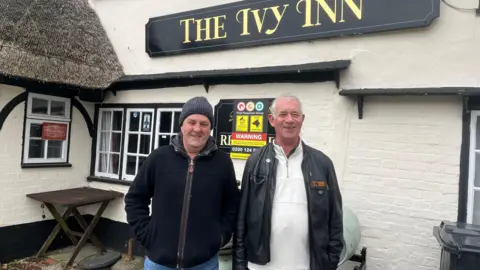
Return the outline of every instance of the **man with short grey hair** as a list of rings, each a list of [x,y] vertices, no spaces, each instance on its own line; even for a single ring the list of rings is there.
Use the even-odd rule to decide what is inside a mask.
[[[247,160],[242,180],[240,206],[233,241],[233,270],[333,270],[337,268],[343,247],[343,226],[342,199],[332,161],[324,153],[305,144],[300,137],[301,128],[305,118],[300,101],[296,96],[285,95],[273,100],[269,122],[275,129],[276,135],[273,141],[252,154]]]

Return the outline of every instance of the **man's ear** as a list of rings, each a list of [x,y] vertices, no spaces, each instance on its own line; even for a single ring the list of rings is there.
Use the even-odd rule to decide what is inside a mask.
[[[272,127],[276,127],[274,125],[274,116],[272,114],[268,114],[268,118],[269,122]]]

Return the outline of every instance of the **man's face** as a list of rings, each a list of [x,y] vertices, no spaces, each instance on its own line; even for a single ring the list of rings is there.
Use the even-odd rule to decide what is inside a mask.
[[[199,114],[192,114],[185,119],[181,127],[181,131],[183,136],[184,143],[186,148],[201,150],[205,145],[209,137],[211,124],[209,120],[206,116]]]
[[[304,119],[304,115],[302,113],[300,109],[300,104],[296,100],[288,98],[279,98],[276,103],[276,113],[275,118],[273,115],[269,115],[269,121],[271,125],[275,128],[276,136],[281,140],[290,140],[295,139],[299,136]]]

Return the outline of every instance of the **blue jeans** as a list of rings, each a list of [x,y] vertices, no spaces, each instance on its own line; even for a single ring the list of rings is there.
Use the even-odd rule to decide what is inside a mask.
[[[163,266],[152,261],[147,257],[145,257],[144,268],[144,270],[219,270],[219,266],[218,255],[216,255],[209,260],[199,265],[194,266],[189,268],[172,268],[164,266]]]

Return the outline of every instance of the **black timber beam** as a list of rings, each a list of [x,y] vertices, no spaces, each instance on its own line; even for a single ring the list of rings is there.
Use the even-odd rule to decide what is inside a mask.
[[[104,100],[104,95],[102,89],[85,88],[66,84],[50,82],[46,82],[23,77],[0,74],[0,84],[2,84],[14,86],[21,87],[25,89],[29,89],[29,91],[34,92],[52,95],[68,97],[73,97],[77,96],[83,101],[100,102]]]
[[[202,85],[207,93],[210,86],[215,85],[228,84],[232,85],[251,84],[274,83],[301,83],[331,81],[335,81],[338,88],[339,86],[339,72],[348,68],[351,62],[350,60],[339,60],[337,61],[323,62],[284,66],[275,66],[252,68],[215,70],[209,70],[182,72],[142,75],[128,75],[121,78],[115,82],[105,90],[114,92],[127,90],[148,89]]]
[[[480,87],[433,87],[431,88],[374,88],[352,89],[343,89],[339,91],[339,95],[346,96],[390,96],[413,95],[480,95]]]
[[[363,120],[363,114],[364,100],[365,96],[434,96],[446,96],[450,95],[473,96],[480,96],[480,87],[434,87],[430,88],[372,88],[350,89],[343,89],[339,91],[339,95],[344,96],[349,96],[355,98],[357,103],[358,113],[358,118]]]

